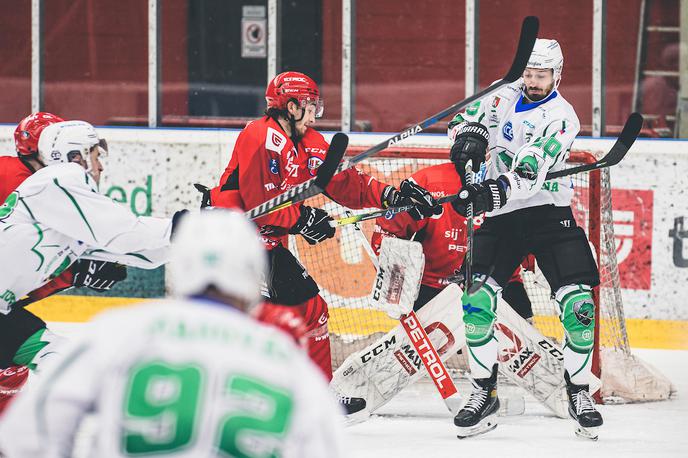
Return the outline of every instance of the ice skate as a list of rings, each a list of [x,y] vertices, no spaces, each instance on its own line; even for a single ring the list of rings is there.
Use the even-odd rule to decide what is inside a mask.
[[[472,380],[473,390],[464,406],[454,418],[454,423],[459,429],[457,436],[460,439],[473,436],[484,433],[496,428],[497,424],[497,416],[500,406],[496,391],[497,373],[497,365],[495,364],[492,370],[492,375],[488,378]]]
[[[603,422],[601,414],[596,410],[594,401],[589,393],[589,385],[576,385],[571,382],[568,372],[565,372],[565,378],[569,403],[568,410],[571,417],[576,423],[576,427],[575,431],[576,435],[585,438],[596,441],[598,438],[598,431]]]
[[[335,393],[337,401],[344,410],[347,425],[352,425],[364,421],[369,417],[369,413],[366,407],[367,403],[363,398],[347,396],[339,393]]]

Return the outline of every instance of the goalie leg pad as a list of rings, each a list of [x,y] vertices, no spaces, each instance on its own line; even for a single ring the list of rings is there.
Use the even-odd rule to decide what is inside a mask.
[[[586,285],[568,285],[557,290],[555,298],[560,310],[560,319],[563,325],[566,336],[566,345],[576,352],[586,354],[590,352],[594,343],[595,313],[595,308],[590,287]]]
[[[553,292],[566,285],[577,284],[585,284],[593,287],[599,285],[599,272],[583,228],[577,227],[559,227],[554,230],[534,236],[533,252],[539,265]],[[567,221],[575,223],[572,219]]]
[[[309,275],[305,268],[296,258],[292,253],[283,246],[279,245],[268,252],[269,256],[268,290],[270,302],[283,305],[294,306],[304,303],[318,295],[319,289],[313,278]]]

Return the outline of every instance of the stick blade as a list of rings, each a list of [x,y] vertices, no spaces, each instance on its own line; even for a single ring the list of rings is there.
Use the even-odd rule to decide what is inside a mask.
[[[637,138],[643,125],[643,118],[641,114],[635,112],[630,115],[625,124],[620,135],[608,154],[605,157],[602,165],[606,167],[618,164],[622,160]]]
[[[316,186],[322,190],[327,186],[336,172],[339,165],[345,153],[348,146],[349,139],[347,135],[343,133],[336,133],[333,138],[327,151],[325,159],[318,169],[314,184]]]
[[[539,28],[539,19],[534,16],[528,16],[523,20],[517,51],[510,69],[504,78],[504,80],[510,83],[519,79],[522,75],[533,49]]]

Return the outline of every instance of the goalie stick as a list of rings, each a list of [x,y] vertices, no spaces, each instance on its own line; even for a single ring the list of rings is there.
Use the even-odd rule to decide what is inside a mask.
[[[627,120],[621,133],[612,147],[605,156],[595,162],[548,173],[546,177],[546,180],[567,176],[613,166],[619,163],[624,157],[637,138],[643,123],[643,119],[641,115],[637,113],[632,113]],[[414,208],[414,205],[406,205],[404,206],[392,207],[356,215],[348,212],[346,217],[331,221],[330,224],[333,227],[343,226],[381,217],[390,219],[399,213],[406,212]],[[443,204],[455,200],[459,194],[452,194],[437,199],[438,204]]]
[[[510,68],[505,76],[485,89],[471,96],[448,107],[432,116],[355,156],[346,162],[339,165],[335,174],[352,167],[366,158],[417,134],[442,119],[495,92],[504,86],[515,81],[520,78],[526,66],[534,45],[539,26],[538,17],[528,16],[523,21],[517,50]],[[325,186],[318,186],[319,171],[317,176],[262,204],[248,211],[247,216],[254,219],[269,213],[282,209],[320,193]],[[312,191],[313,186],[319,188]]]

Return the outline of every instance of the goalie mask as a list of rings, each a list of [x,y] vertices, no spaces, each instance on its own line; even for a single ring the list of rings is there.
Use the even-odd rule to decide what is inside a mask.
[[[95,177],[100,174],[100,165],[95,163],[98,157],[107,155],[108,148],[106,140],[100,138],[92,125],[83,121],[63,121],[51,125],[45,128],[41,134],[38,144],[39,155],[44,164],[48,166],[62,163],[77,162],[85,166],[87,172]]]

